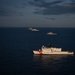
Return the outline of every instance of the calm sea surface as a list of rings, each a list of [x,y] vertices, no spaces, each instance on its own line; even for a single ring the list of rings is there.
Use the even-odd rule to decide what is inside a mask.
[[[41,55],[43,56],[38,55],[34,55],[32,51],[36,49],[42,48],[41,47],[42,45],[46,45],[47,46],[50,42],[53,46],[57,47],[61,47],[63,50],[74,51],[75,53],[75,28],[37,28],[41,31],[37,32],[32,32],[27,29],[29,28],[0,28],[0,75],[54,75],[52,74],[57,75],[75,75],[75,55]],[[57,33],[57,35],[49,36],[48,37],[47,32],[48,32],[51,31]]]

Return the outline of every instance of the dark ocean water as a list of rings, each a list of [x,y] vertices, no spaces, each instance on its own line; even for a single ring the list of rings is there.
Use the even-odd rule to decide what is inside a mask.
[[[40,56],[38,55],[34,55],[32,51],[35,49],[37,49],[41,48],[42,45],[48,45],[50,42],[53,46],[57,47],[61,47],[63,50],[74,51],[75,51],[75,28],[37,28],[41,31],[37,32],[32,32],[27,29],[29,28],[0,28],[0,75],[54,75],[52,74],[57,75],[75,75],[75,55],[44,55]],[[48,32],[51,31],[57,33],[57,35],[52,36],[48,36],[47,33]]]

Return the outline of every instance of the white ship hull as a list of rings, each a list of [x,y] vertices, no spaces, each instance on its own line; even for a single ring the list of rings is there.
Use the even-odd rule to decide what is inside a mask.
[[[62,51],[62,48],[49,47],[42,46],[42,48],[37,51],[35,50],[32,52],[35,54],[42,54],[40,55],[45,54],[74,54],[74,52],[64,51]]]
[[[40,51],[42,52],[38,51],[33,51],[34,54],[74,54],[74,52],[63,51],[61,52],[44,52]]]

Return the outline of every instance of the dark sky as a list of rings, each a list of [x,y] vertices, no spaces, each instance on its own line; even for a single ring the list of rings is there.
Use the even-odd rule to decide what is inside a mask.
[[[75,27],[75,0],[0,0],[0,27]]]

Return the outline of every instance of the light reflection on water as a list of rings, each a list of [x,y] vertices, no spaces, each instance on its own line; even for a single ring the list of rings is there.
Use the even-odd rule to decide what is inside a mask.
[[[34,55],[34,60],[35,66],[39,69],[40,68],[42,73],[42,71],[43,71],[47,73],[51,72],[49,73],[56,72],[63,72],[65,70],[62,68],[65,68],[65,63],[67,66],[67,60],[69,60],[69,58],[70,58],[74,55]]]

